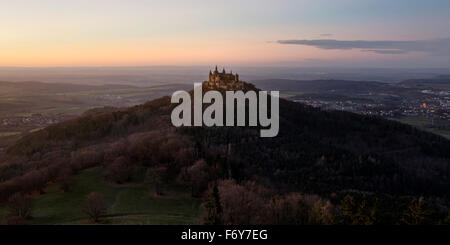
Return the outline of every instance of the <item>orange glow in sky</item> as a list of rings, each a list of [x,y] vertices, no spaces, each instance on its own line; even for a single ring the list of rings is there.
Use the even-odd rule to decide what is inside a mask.
[[[364,50],[354,48],[320,47],[315,44],[305,45],[292,45],[280,44],[277,40],[349,40],[353,44],[357,40],[424,40],[450,37],[448,12],[450,8],[449,1],[433,1],[399,0],[394,2],[386,0],[375,1],[289,0],[208,1],[204,0],[183,1],[179,0],[168,1],[106,0],[89,1],[85,0],[71,1],[42,0],[38,1],[6,0],[5,8],[0,8],[0,66],[34,66],[171,65],[207,65],[219,63],[242,65],[307,65],[328,64],[369,65],[385,64],[419,66],[438,66],[449,62],[449,55],[430,55],[425,52],[398,49],[374,51],[369,47]],[[443,53],[450,52],[448,47]]]

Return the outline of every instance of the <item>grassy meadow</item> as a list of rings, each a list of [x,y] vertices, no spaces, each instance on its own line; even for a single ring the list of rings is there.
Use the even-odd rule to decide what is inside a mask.
[[[107,209],[107,213],[102,219],[102,223],[107,224],[133,224],[158,225],[181,224],[198,224],[201,211],[200,204],[202,200],[189,197],[190,192],[183,187],[177,186],[168,187],[163,196],[155,196],[152,190],[152,186],[144,183],[143,178],[140,181],[123,185],[116,185],[105,181],[102,174],[103,169],[99,167],[83,170],[81,173],[75,176],[76,182],[72,192],[64,193],[57,184],[49,185],[46,189],[46,193],[41,195],[37,194],[33,197],[32,219],[29,224],[60,225],[74,225],[89,224],[87,217],[82,211],[82,206],[85,196],[92,192],[98,192],[103,195]],[[0,219],[4,221],[8,210],[4,207],[0,207]]]

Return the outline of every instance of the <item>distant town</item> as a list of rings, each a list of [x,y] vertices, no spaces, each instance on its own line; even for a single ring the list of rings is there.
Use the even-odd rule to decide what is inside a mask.
[[[10,128],[15,128],[23,126],[30,126],[34,128],[40,128],[45,127],[52,124],[67,120],[74,117],[74,116],[63,114],[63,113],[55,115],[47,115],[45,116],[41,114],[37,113],[29,116],[22,116],[24,117],[15,116],[0,118],[0,123],[1,127],[5,129]]]
[[[294,101],[328,110],[340,110],[353,112],[366,115],[376,115],[384,117],[413,116],[422,116],[431,119],[438,119],[450,121],[450,93],[445,91],[435,92],[428,90],[424,90],[421,92],[427,95],[426,99],[402,98],[401,102],[396,106],[380,103],[366,103],[349,100],[341,101],[334,101],[315,99],[313,97],[302,99],[297,99]]]

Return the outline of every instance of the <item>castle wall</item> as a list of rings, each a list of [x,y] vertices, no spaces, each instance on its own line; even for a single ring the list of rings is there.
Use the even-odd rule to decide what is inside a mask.
[[[212,88],[231,89],[241,89],[243,88],[243,84],[239,79],[239,75],[237,74],[228,73],[222,72],[218,72],[216,67],[216,69],[213,74],[210,72],[208,81],[205,81],[205,85]]]

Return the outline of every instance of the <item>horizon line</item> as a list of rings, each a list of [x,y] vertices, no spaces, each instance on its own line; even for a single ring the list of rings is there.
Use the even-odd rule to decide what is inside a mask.
[[[409,70],[419,69],[432,70],[450,70],[450,67],[388,67],[366,66],[314,66],[292,65],[231,65],[225,66],[219,65],[217,66],[224,67],[258,68],[309,68],[338,69],[373,69],[396,70],[400,70],[404,69]],[[79,68],[140,68],[163,67],[177,67],[181,68],[208,67],[213,67],[216,65],[84,65],[68,66],[62,65],[60,66],[57,65],[53,66],[0,66],[0,69],[38,69]]]

